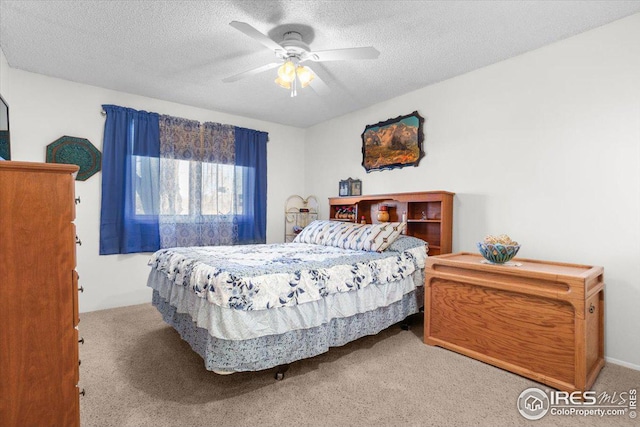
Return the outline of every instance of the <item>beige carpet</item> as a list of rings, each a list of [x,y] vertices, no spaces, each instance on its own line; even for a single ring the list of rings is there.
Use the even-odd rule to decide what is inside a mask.
[[[525,425],[546,426],[639,426],[639,422],[626,415],[613,417],[546,416],[538,421],[528,421],[519,414],[516,405],[519,394],[528,387],[548,388],[532,381],[452,352],[422,344],[422,319],[414,318],[410,332],[394,326],[375,336],[364,338],[314,358],[293,363],[282,381],[273,380],[274,370],[221,376],[204,369],[202,359],[165,323],[151,304],[140,305],[81,314],[80,333],[86,340],[81,349],[80,387],[85,389],[87,395],[81,398],[81,422],[83,426],[368,426],[507,426]],[[608,363],[593,388],[598,391],[621,392],[640,387],[640,372]]]

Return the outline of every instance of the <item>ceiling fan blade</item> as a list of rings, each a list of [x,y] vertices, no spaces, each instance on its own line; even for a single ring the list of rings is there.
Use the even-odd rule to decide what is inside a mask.
[[[235,28],[243,33],[248,36],[254,39],[266,47],[274,51],[285,50],[281,45],[277,43],[261,32],[256,29],[252,26],[246,23],[237,21],[232,21],[229,25]]]
[[[254,75],[277,67],[281,65],[281,63],[270,63],[254,69],[253,69],[231,76],[224,78],[222,81],[226,83],[236,81],[252,75]]]
[[[316,62],[327,61],[349,60],[354,59],[377,59],[381,53],[373,47],[361,47],[357,48],[350,48],[319,51],[311,52],[308,58]]]
[[[311,67],[306,66],[314,75],[314,79],[308,84],[317,94],[322,96],[328,94],[330,90],[329,86],[325,83],[315,71],[310,68]]]

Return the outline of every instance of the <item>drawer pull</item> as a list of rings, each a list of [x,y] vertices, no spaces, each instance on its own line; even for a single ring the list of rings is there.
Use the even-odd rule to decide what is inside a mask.
[[[595,312],[595,308],[593,304],[594,303],[591,303],[589,309],[589,313],[593,314]]]
[[[78,339],[78,343],[83,345],[84,343],[85,342],[83,337],[81,337],[79,341]]]
[[[84,396],[85,396],[86,392],[85,394],[85,389],[83,388],[79,393],[79,395]]]
[[[81,203],[81,201],[80,197],[76,197],[75,199],[75,203],[76,205],[80,203]]]
[[[79,292],[83,293],[84,291],[83,286],[80,286],[78,289]]]
[[[75,243],[79,245],[80,247],[82,244],[82,243],[78,236],[76,235],[75,239]]]

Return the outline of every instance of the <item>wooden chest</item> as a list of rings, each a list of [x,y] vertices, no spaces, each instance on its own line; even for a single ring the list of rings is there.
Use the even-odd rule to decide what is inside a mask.
[[[586,390],[590,388],[604,365],[603,292],[604,287],[602,267],[547,262],[515,258],[511,263],[517,266],[484,264],[481,255],[469,253],[457,253],[427,258],[425,273],[425,316],[424,343],[452,350],[564,391]]]

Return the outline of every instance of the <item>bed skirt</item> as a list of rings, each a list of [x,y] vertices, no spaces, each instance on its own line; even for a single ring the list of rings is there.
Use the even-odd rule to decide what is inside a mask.
[[[226,340],[211,336],[207,330],[196,325],[189,314],[177,312],[176,308],[164,299],[157,290],[153,290],[152,303],[162,315],[164,321],[175,329],[197,354],[203,358],[206,369],[212,371],[255,371],[267,369],[318,355],[328,351],[330,347],[337,347],[368,335],[374,335],[416,313],[422,305],[423,286],[420,286],[390,305],[347,317],[335,318],[326,323],[316,327],[294,330],[280,334],[264,336],[243,340]]]

